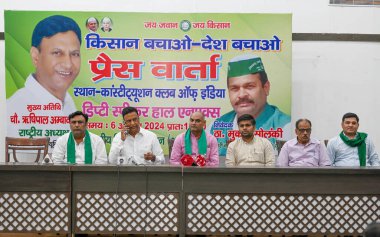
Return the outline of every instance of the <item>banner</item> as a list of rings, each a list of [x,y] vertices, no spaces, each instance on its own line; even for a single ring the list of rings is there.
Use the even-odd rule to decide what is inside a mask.
[[[206,117],[208,131],[218,138],[221,156],[225,154],[227,141],[239,136],[235,118],[243,113],[251,113],[257,119],[256,134],[272,141],[290,137],[292,39],[291,14],[277,14],[147,13],[15,11],[5,11],[5,48],[7,115],[7,136],[34,137],[51,136],[51,149],[58,137],[69,131],[68,114],[80,109],[89,116],[88,130],[101,136],[109,149],[113,137],[122,126],[122,108],[133,105],[139,111],[141,126],[156,133],[164,150],[167,155],[167,139],[177,136],[188,128],[189,116],[195,111],[202,111]],[[33,47],[32,34],[39,21],[53,15],[61,15],[71,18],[79,25],[81,33],[80,50],[76,50],[70,40],[75,33],[53,35],[49,37],[65,45],[69,53],[63,52],[54,45]],[[268,78],[267,82],[244,79],[242,66],[237,62],[253,59],[257,66],[262,66]],[[228,73],[239,72],[230,76],[228,87],[227,80]],[[46,54],[45,60],[37,55]],[[248,70],[252,70],[252,65],[247,65]],[[44,47],[51,47],[48,52]]]

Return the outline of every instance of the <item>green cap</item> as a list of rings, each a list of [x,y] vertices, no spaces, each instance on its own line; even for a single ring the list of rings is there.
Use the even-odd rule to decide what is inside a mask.
[[[228,73],[227,78],[243,76],[243,75],[254,74],[256,73],[265,71],[262,61],[260,57],[254,55],[250,55],[246,54],[247,55],[242,55],[232,58],[228,64]]]

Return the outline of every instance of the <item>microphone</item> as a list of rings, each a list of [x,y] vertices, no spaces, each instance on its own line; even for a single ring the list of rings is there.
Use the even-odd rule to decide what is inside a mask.
[[[48,153],[43,159],[42,162],[44,164],[53,164],[53,162]]]
[[[129,164],[131,164],[136,166],[140,165],[139,162],[136,161],[134,157],[135,156],[129,156],[126,163]]]
[[[136,161],[134,157],[131,159],[131,163],[136,166],[141,165],[141,164]]]
[[[126,137],[129,133],[128,129],[127,128],[124,132],[124,134]]]
[[[124,157],[120,157],[122,156],[118,157],[118,162],[117,160],[118,165],[122,165],[124,162]]]
[[[117,158],[117,163],[118,165],[122,165],[123,164],[125,160],[123,159],[125,159],[124,154],[124,152],[123,147],[119,152],[119,154]]]

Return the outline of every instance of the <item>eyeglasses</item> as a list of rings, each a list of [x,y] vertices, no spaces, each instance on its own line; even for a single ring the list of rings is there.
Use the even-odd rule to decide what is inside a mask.
[[[296,129],[301,133],[307,132],[305,133],[311,133],[311,128],[307,128],[309,129]]]

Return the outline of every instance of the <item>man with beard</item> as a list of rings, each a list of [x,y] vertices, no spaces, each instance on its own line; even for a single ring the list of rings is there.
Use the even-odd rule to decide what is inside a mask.
[[[253,116],[248,114],[244,114],[237,119],[238,126],[241,136],[229,144],[228,146],[226,158],[226,166],[247,166],[270,165],[274,165],[275,159],[273,148],[269,140],[254,135],[255,128],[256,122]]]
[[[293,139],[286,142],[282,148],[277,161],[277,166],[301,166],[305,167],[322,166],[329,166],[331,163],[326,150],[324,143],[314,138],[310,138],[311,132],[311,121],[307,119],[299,119],[296,123],[296,128],[295,130],[297,137]]]
[[[190,117],[189,124],[189,128],[186,132],[181,134],[177,136],[174,142],[170,159],[170,164],[177,165],[181,165],[181,159],[184,155],[188,155],[192,157],[195,162],[197,155],[202,155],[205,160],[205,166],[218,166],[219,164],[218,145],[215,137],[208,133],[204,129],[206,123],[204,114],[198,111],[193,113]]]
[[[88,119],[88,115],[80,111],[76,111],[68,116],[69,118],[71,132],[67,133],[63,136],[59,137],[53,151],[52,158],[54,163],[87,164],[107,164],[108,162],[107,155],[104,142],[101,137],[88,131],[87,129]]]
[[[156,134],[141,127],[140,126],[139,114],[137,109],[133,107],[127,107],[122,110],[123,123],[124,125],[118,134],[116,134],[112,142],[109,155],[110,163],[116,164],[124,162],[125,164],[144,165],[150,165],[161,164],[165,162],[163,151],[160,145]]]
[[[270,90],[270,83],[263,65],[261,58],[253,55],[242,55],[234,58],[228,63],[227,82],[227,86],[230,100],[233,110],[217,119],[212,125],[210,129],[211,134],[218,130],[223,132],[223,136],[218,139],[220,155],[225,155],[228,138],[228,130],[237,130],[236,124],[237,118],[244,114],[251,114],[255,119],[257,129],[261,129],[265,132],[273,131],[280,134],[277,138],[286,139],[290,138],[290,116],[282,112],[275,106],[268,104],[267,100]],[[271,143],[275,145],[275,138],[270,138]],[[278,132],[277,129],[282,129],[282,132]]]
[[[380,164],[379,157],[375,149],[374,143],[371,140],[366,133],[358,132],[359,124],[359,120],[358,116],[354,113],[347,113],[343,116],[341,124],[343,131],[336,137],[330,139],[327,146],[327,150],[333,166],[379,166]]]

